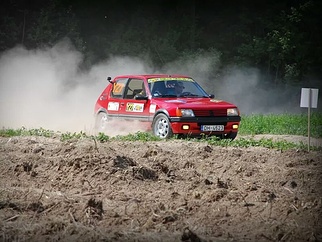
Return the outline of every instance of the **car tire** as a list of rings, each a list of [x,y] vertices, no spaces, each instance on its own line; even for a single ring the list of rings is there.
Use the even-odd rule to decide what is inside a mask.
[[[96,115],[95,126],[95,132],[98,133],[102,132],[103,134],[107,129],[107,124],[108,120],[107,113],[103,112],[101,112]]]
[[[230,133],[225,135],[224,138],[224,139],[228,139],[233,140],[236,138],[237,134],[237,132],[232,132]]]
[[[162,139],[168,139],[168,138],[172,137],[173,134],[170,122],[168,117],[164,114],[160,113],[161,114],[156,115],[152,123],[152,131],[154,135]]]

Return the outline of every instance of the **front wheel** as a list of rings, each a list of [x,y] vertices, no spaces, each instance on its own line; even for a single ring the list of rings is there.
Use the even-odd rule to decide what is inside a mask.
[[[222,138],[227,139],[234,140],[236,138],[237,134],[237,132],[231,132],[231,133],[224,135],[224,137]]]
[[[168,117],[164,114],[160,113],[154,119],[152,125],[152,130],[154,135],[162,139],[166,139],[169,138],[173,135],[170,122]]]

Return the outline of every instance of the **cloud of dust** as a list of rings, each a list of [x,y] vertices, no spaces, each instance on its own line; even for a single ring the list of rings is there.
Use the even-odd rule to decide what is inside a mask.
[[[308,87],[317,88],[314,81],[302,83],[295,85],[291,85],[277,86],[270,82],[265,82],[265,76],[261,75],[258,69],[252,68],[244,68],[230,67],[226,69],[226,73],[219,79],[218,85],[218,89],[216,92],[216,97],[220,99],[225,99],[234,103],[238,106],[242,114],[265,114],[300,113],[307,112],[307,109],[300,107],[301,91],[301,87]]]
[[[98,97],[108,83],[106,80],[107,76],[112,76],[123,74],[138,74],[150,72],[150,67],[138,59],[126,57],[112,57],[107,60],[96,65],[86,71],[79,69],[83,59],[82,53],[76,51],[68,40],[64,40],[51,48],[32,50],[28,50],[21,46],[12,49],[0,54],[0,128],[12,128],[17,129],[23,127],[28,129],[41,128],[57,131],[66,132],[78,132],[83,131],[89,134],[93,132],[94,124],[94,106]],[[136,130],[137,125],[131,125],[129,132]],[[124,132],[129,127],[123,126],[120,130]],[[117,127],[111,127],[113,131]]]
[[[188,58],[184,57],[179,58],[179,59],[167,64],[163,67],[163,72],[170,74],[180,74],[190,76],[198,82],[206,91],[215,89],[215,81],[213,75],[218,69],[220,64],[220,56],[212,52],[207,53],[197,54],[196,56]]]
[[[19,46],[0,54],[0,128],[19,128],[24,127],[28,129],[39,128],[49,129],[54,131],[69,132],[78,132],[82,131],[92,135],[95,121],[93,110],[96,100],[108,83],[105,77],[127,74],[146,74],[151,73],[184,74],[192,77],[201,84],[208,93],[215,94],[216,98],[232,102],[238,106],[242,114],[263,113],[291,113],[304,111],[299,107],[301,87],[292,87],[281,89],[277,89],[264,83],[258,70],[250,68],[244,69],[229,67],[222,76],[215,76],[220,65],[220,57],[211,52],[189,58],[180,58],[176,61],[167,64],[158,72],[154,71],[147,61],[135,58],[125,57],[111,57],[85,71],[80,68],[83,61],[83,55],[75,50],[68,40],[64,40],[51,48],[32,50],[28,50],[21,46]],[[130,125],[118,122],[110,124],[111,130],[107,131],[107,135],[114,135],[125,134],[142,130],[142,126],[138,121]]]
[[[286,86],[282,88],[271,83],[265,82],[265,77],[255,68],[243,68],[231,66],[227,67],[221,73],[218,77],[216,73],[220,65],[220,57],[210,53],[197,56],[193,59],[179,60],[165,65],[165,73],[176,73],[189,75],[202,85],[203,88],[210,94],[215,94],[215,98],[230,102],[238,106],[242,114],[268,114],[273,113],[277,114],[286,113],[300,113],[307,112],[306,108],[300,108],[301,87],[321,88],[321,82],[308,82],[300,84],[296,86]],[[320,111],[322,104],[320,98],[319,109]]]

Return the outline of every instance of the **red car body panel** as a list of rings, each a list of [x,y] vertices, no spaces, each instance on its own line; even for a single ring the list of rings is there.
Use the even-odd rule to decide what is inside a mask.
[[[233,133],[237,134],[240,121],[239,110],[238,115],[232,116],[227,116],[227,109],[233,108],[238,110],[236,105],[220,100],[214,99],[209,96],[197,97],[163,97],[153,96],[149,87],[153,82],[163,78],[174,79],[183,79],[192,82],[192,78],[188,76],[178,75],[165,75],[127,75],[115,77],[107,86],[103,91],[97,100],[94,110],[96,115],[100,112],[105,112],[109,118],[120,118],[130,120],[138,120],[146,122],[150,127],[154,118],[158,113],[162,113],[166,114],[170,121],[173,134],[185,134],[198,135],[202,134],[209,135],[214,135],[229,134]],[[127,81],[133,79],[143,81],[146,92],[146,99],[135,99],[132,97],[127,97],[124,91],[127,87]],[[201,131],[201,125],[224,125],[224,130],[218,131]],[[191,109],[195,113],[194,117],[180,117],[177,113],[177,109]],[[182,128],[188,124],[188,129]],[[121,95],[114,95],[116,93]]]

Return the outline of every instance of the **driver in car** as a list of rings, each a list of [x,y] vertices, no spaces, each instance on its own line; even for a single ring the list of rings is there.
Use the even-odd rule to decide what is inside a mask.
[[[176,82],[174,86],[175,94],[178,96],[180,96],[180,93],[181,95],[185,87],[184,86],[182,82]]]

